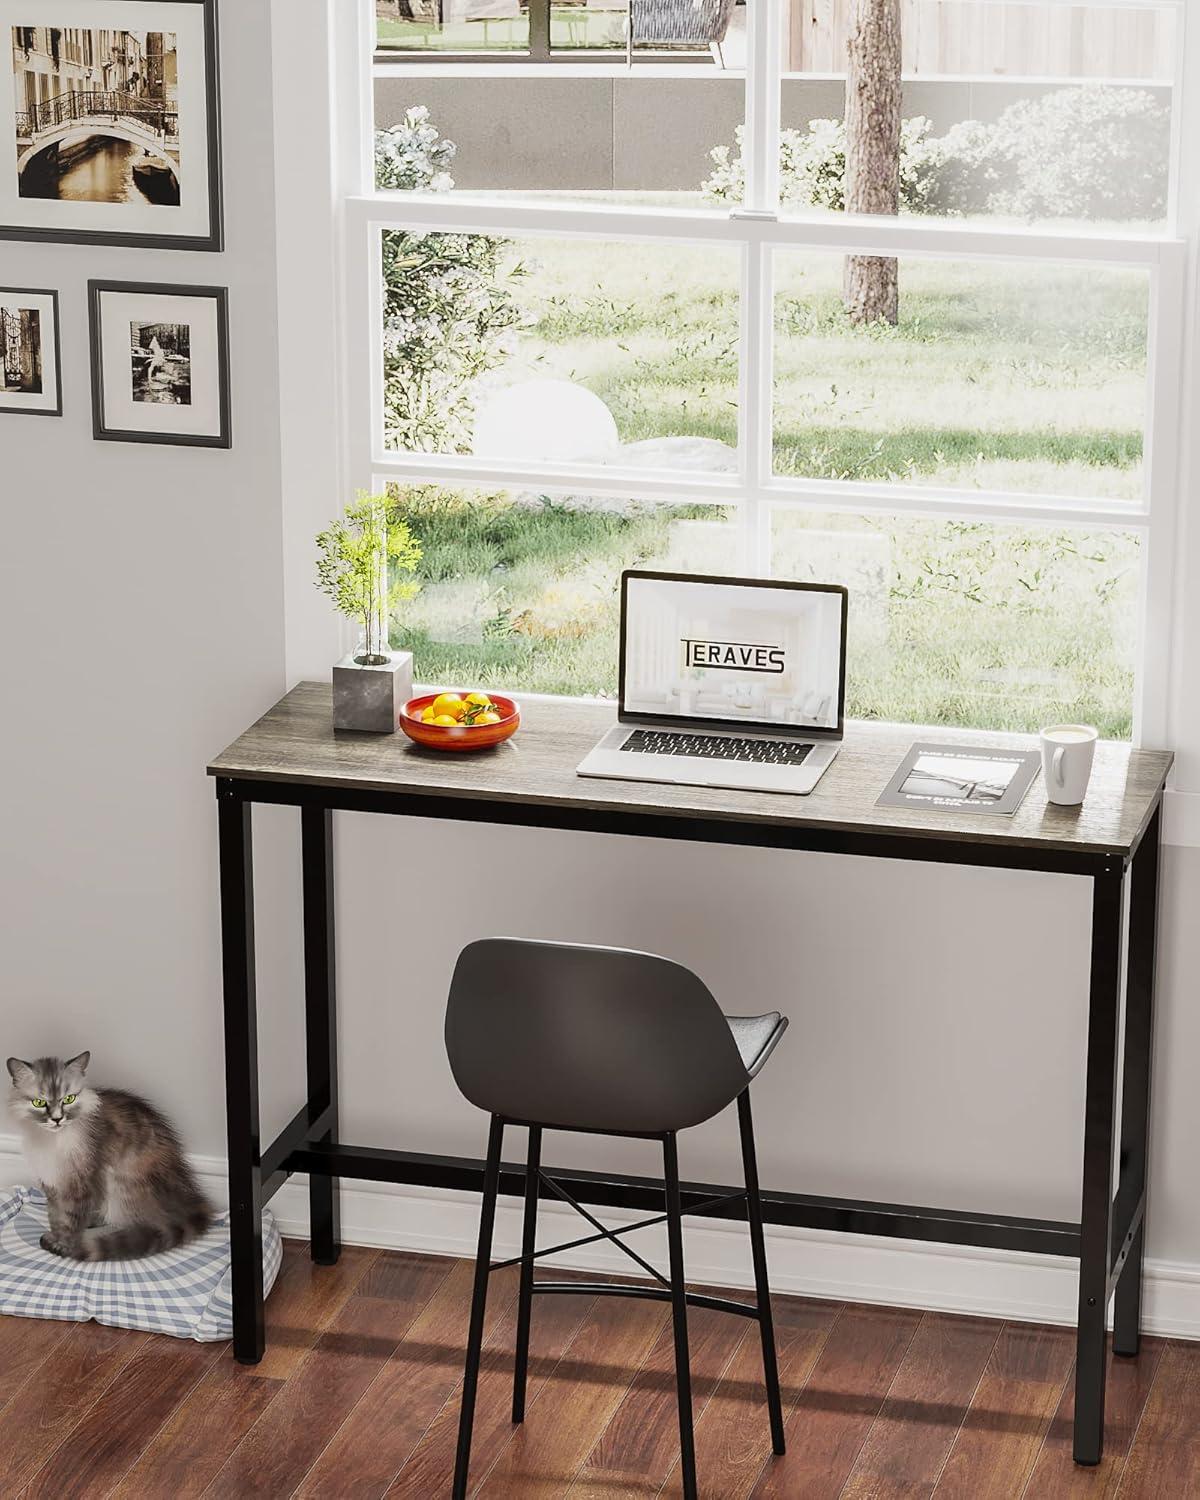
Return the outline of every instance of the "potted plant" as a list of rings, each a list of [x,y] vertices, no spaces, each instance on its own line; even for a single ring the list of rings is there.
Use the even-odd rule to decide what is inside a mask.
[[[317,536],[317,585],[343,614],[360,628],[360,644],[333,668],[333,715],[335,728],[395,733],[399,712],[412,693],[412,653],[389,651],[388,626],[391,611],[400,600],[412,597],[420,585],[402,575],[414,573],[421,554],[420,546],[388,496],[360,491],[341,516]]]

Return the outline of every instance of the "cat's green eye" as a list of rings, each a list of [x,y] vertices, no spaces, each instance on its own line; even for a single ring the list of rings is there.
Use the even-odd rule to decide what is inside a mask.
[[[42,1098],[34,1098],[31,1102],[32,1107],[36,1109],[45,1109],[47,1106],[47,1101]]]
[[[62,1102],[63,1105],[71,1105],[76,1101],[77,1095],[73,1094],[70,1094],[63,1097]]]

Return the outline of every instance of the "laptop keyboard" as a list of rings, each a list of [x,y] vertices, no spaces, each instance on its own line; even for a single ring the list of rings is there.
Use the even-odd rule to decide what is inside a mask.
[[[812,744],[790,740],[728,737],[668,731],[634,730],[619,748],[627,752],[695,757],[726,761],[736,761],[769,765],[794,766],[802,763],[813,748]]]

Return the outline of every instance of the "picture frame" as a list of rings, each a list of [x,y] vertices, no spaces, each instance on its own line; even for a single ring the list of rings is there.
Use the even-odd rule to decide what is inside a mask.
[[[94,438],[102,440],[223,448],[231,447],[231,407],[229,365],[228,292],[224,287],[93,280],[88,283],[89,321]]]
[[[59,304],[58,290],[0,287],[0,414],[61,416],[63,412]]]
[[[209,251],[223,250],[217,0],[37,0],[0,0],[0,118],[9,134],[0,144],[0,238]],[[55,22],[51,26],[30,26],[31,10]]]

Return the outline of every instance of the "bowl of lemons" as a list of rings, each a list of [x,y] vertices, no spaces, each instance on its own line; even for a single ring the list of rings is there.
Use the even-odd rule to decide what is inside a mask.
[[[467,692],[446,691],[420,695],[407,702],[399,717],[400,726],[408,737],[418,744],[428,748],[447,751],[471,751],[489,748],[501,743],[515,733],[520,723],[520,709],[516,702],[505,696],[477,691]]]

